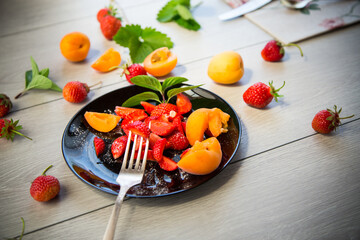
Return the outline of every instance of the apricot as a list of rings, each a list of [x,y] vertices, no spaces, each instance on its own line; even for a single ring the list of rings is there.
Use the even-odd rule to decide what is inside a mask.
[[[89,125],[96,130],[100,132],[109,132],[114,129],[117,125],[121,118],[121,117],[116,115],[104,113],[90,112],[85,112],[84,116]]]
[[[225,84],[231,84],[235,83],[241,79],[244,73],[244,68],[243,61],[241,57],[237,52],[231,51],[226,51],[212,57],[208,66],[208,76],[214,81],[218,83]]]
[[[155,50],[146,57],[143,63],[145,70],[150,74],[156,77],[159,77],[164,76],[170,73],[175,67],[177,63],[177,56],[173,53],[166,47],[165,47],[160,48]]]
[[[91,66],[94,69],[101,72],[107,72],[112,70],[111,68],[118,66],[121,62],[121,56],[119,52],[114,50],[113,48],[109,48],[106,52],[97,59]]]
[[[225,133],[229,130],[227,130],[228,125],[227,122],[229,121],[230,115],[224,112],[218,108],[214,108],[209,111],[209,129],[212,135],[212,136],[216,137],[220,135],[221,133]]]
[[[84,34],[80,32],[74,32],[67,34],[61,39],[60,44],[60,49],[63,56],[68,60],[74,62],[78,62],[82,61],[86,58],[90,48],[90,41],[88,37]]]
[[[203,175],[208,174],[212,172],[217,169],[221,162],[222,156],[221,146],[219,142],[216,137],[211,137],[201,142],[197,141],[192,148],[185,153],[178,163],[178,167],[184,171],[196,175]]]

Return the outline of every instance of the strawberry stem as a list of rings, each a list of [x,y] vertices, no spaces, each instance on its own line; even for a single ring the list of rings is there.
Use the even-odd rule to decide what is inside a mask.
[[[292,43],[290,43],[283,46],[293,46],[297,47],[300,51],[301,57],[303,57],[303,53],[301,48],[298,44]]]
[[[285,80],[282,86],[280,88],[276,89],[275,88],[273,85],[273,81],[271,81],[270,83],[269,81],[270,91],[271,95],[273,95],[276,102],[278,102],[278,98],[281,97],[285,96],[283,95],[279,95],[278,92],[279,91],[285,86]]]
[[[30,140],[31,140],[33,139],[15,130],[10,130],[14,133],[17,134],[26,138]]]
[[[88,87],[91,88],[102,83],[102,81],[100,81],[96,83]]]
[[[25,89],[13,98],[17,99],[23,95],[23,94],[29,90]]]
[[[49,165],[51,166],[47,167],[41,175],[46,176],[45,172],[46,173],[53,165]]]
[[[19,238],[19,240],[21,240],[24,234],[25,228],[25,222],[23,218],[24,217],[21,217],[22,225],[22,230],[21,234]]]

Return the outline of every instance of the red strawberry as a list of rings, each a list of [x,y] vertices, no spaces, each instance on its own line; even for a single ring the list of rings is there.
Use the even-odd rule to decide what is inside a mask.
[[[47,175],[45,175],[46,171],[52,167],[52,165],[50,165],[42,174],[42,175],[37,177],[32,183],[30,189],[30,193],[31,195],[35,200],[43,202],[48,201],[55,197],[59,193],[60,189],[60,184],[58,180],[58,179],[53,176]]]
[[[8,96],[4,94],[0,94],[0,117],[4,117],[12,108],[12,103]]]
[[[140,109],[126,107],[116,106],[114,112],[123,119],[127,118],[130,119],[142,120],[148,117],[144,110]],[[141,118],[144,117],[146,117],[145,118]]]
[[[178,110],[178,114],[182,114],[180,115],[187,113],[192,109],[192,105],[189,99],[185,94],[181,93],[180,92],[177,96],[176,105]]]
[[[271,84],[274,82],[270,81],[268,86],[265,84],[260,82],[256,83],[248,88],[244,93],[243,96],[244,101],[249,105],[258,108],[263,108],[269,104],[273,99],[275,96],[275,101],[277,102],[279,97],[283,97],[283,95],[279,95],[277,92],[282,88],[284,87],[285,83],[278,89],[275,89],[273,85]]]
[[[175,130],[176,126],[173,124],[169,122],[165,122],[160,120],[152,120],[151,123],[150,128],[151,132],[152,132],[160,136],[166,136],[173,132]]]
[[[171,148],[175,150],[183,150],[187,148],[189,144],[189,142],[185,135],[184,134],[180,132],[175,130],[171,135],[167,137],[167,141],[169,142]]]
[[[104,9],[100,9],[97,14],[97,19],[100,23],[101,21],[105,16],[110,15],[110,11],[109,8],[102,8]]]
[[[153,155],[156,161],[161,161],[163,157],[163,152],[165,148],[167,141],[165,138],[160,138],[162,139],[157,140],[153,148]]]
[[[159,161],[158,162],[159,165],[163,170],[168,171],[173,171],[177,169],[178,167],[176,162],[170,158],[169,158],[165,156],[163,156],[163,158]]]
[[[114,140],[114,141],[111,146],[111,151],[114,159],[116,159],[123,155],[125,151],[126,146],[128,137],[126,136],[121,136]]]
[[[113,37],[121,27],[121,21],[120,19],[110,15],[108,15],[103,17],[100,23],[100,27],[103,34],[108,40],[112,40]]]
[[[128,131],[132,131],[134,135],[135,134],[141,136],[144,138],[148,138],[150,134],[150,130],[148,126],[143,122],[139,121],[135,121],[123,126],[123,130],[126,132]]]
[[[292,43],[286,44],[282,44],[281,42],[274,40],[270,40],[265,46],[261,52],[262,58],[267,61],[273,62],[280,61],[283,57],[285,53],[284,47],[291,46],[295,46],[299,48],[302,57],[303,55],[303,53],[299,45]]]
[[[153,111],[151,112],[151,116],[157,116],[161,118],[162,120],[167,121],[172,120],[177,114],[177,106],[173,104],[167,103],[162,103],[158,105],[157,105]]]
[[[104,140],[98,137],[95,137],[94,140],[94,146],[97,157],[98,156],[104,152],[105,150],[105,144]]]
[[[131,78],[135,77],[136,76],[143,75],[147,75],[147,73],[145,69],[142,65],[138,64],[131,64],[129,67],[127,63],[124,67],[124,69],[123,73],[125,76],[127,80],[130,84],[134,84],[131,82]]]
[[[342,110],[342,108],[340,108],[338,112],[336,104],[334,107],[334,111],[330,110],[331,109],[323,110],[319,111],[315,116],[312,122],[312,128],[316,131],[320,133],[327,134],[336,129],[341,124],[340,120],[350,118],[354,116],[355,115],[353,115],[346,117],[340,118],[339,116]]]
[[[66,84],[63,89],[63,96],[66,101],[73,103],[79,103],[85,100],[86,97],[90,90],[90,89],[86,83],[82,83],[77,81],[71,81]]]
[[[154,161],[156,161],[153,155],[153,150],[148,150],[147,156],[147,160]],[[138,155],[138,154],[137,150],[134,155],[134,159],[136,159]],[[144,151],[142,151],[141,154],[141,159],[142,159],[144,155]]]
[[[13,140],[16,134],[24,137],[30,139],[28,140],[33,140],[18,131],[22,129],[22,125],[18,125],[19,120],[18,120],[14,122],[13,119],[0,119],[0,138],[5,138],[8,140],[14,141]]]
[[[163,139],[161,137],[154,133],[150,133],[149,138],[149,147],[150,149],[154,149],[155,144],[159,139]]]
[[[180,116],[176,116],[173,121],[172,123],[176,126],[176,128],[179,132],[184,133],[184,131],[182,121]]]
[[[151,113],[155,108],[156,106],[150,103],[143,101],[140,102],[140,103],[143,107],[147,113],[151,114]]]

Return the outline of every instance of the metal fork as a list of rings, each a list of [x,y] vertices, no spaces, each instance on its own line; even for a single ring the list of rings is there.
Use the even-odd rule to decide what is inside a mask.
[[[128,157],[131,139],[132,132],[130,130],[128,137],[125,153],[121,169],[116,181],[120,186],[120,190],[116,199],[114,207],[111,215],[104,235],[103,240],[112,240],[114,237],[115,229],[119,215],[123,200],[128,190],[133,186],[141,183],[143,177],[146,164],[147,156],[149,145],[149,139],[146,140],[145,150],[144,153],[143,160],[140,167],[141,152],[143,143],[143,136],[140,140],[140,144],[135,165],[134,164],[134,157],[138,134],[134,136],[133,146],[130,158],[128,163]]]

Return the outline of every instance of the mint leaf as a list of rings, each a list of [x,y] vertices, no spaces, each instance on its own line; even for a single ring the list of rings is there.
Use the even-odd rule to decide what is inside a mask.
[[[130,54],[131,59],[133,63],[140,63],[144,61],[145,57],[155,50],[161,47],[166,47],[171,48],[173,47],[173,43],[169,37],[165,34],[160,32],[153,28],[147,27],[143,30],[140,25],[136,25],[132,24],[133,25],[128,25],[121,27],[117,33],[113,38],[114,41],[121,46],[129,48]]]
[[[49,68],[44,68],[46,69],[43,69],[38,73],[43,76],[48,77],[49,73]]]
[[[140,104],[141,101],[154,100],[160,102],[161,102],[157,94],[153,92],[144,92],[139,94],[138,94],[126,100],[122,105],[124,107],[132,107]]]
[[[204,85],[202,84],[200,85],[192,86],[188,86],[179,88],[175,88],[168,91],[167,95],[168,99],[168,101],[173,97],[177,95],[178,93],[185,92],[185,91],[200,87],[200,86]]]
[[[33,77],[39,74],[39,69],[36,62],[35,61],[32,57],[30,57],[32,69],[32,77]]]
[[[199,23],[197,23],[195,19],[192,19],[186,20],[182,18],[177,18],[175,21],[178,25],[190,30],[196,31],[200,29],[201,27]]]
[[[52,81],[52,85],[49,89],[60,92],[62,92],[62,89],[57,85],[53,82]]]
[[[162,87],[160,82],[156,78],[149,76],[143,75],[139,75],[132,78],[131,77],[131,82],[136,85],[154,90],[160,92],[162,91]]]
[[[52,81],[46,77],[45,77],[41,75],[37,75],[33,77],[31,82],[29,84],[27,88],[28,90],[31,89],[35,88],[40,89],[48,89],[52,87]]]
[[[176,9],[176,6],[179,4],[174,2],[176,1],[170,1],[158,12],[157,16],[157,20],[160,22],[169,22],[173,20],[173,19],[178,13]]]
[[[31,81],[33,77],[32,74],[32,70],[29,70],[25,72],[25,88],[28,86]]]
[[[192,15],[189,9],[190,8],[188,8],[183,5],[180,4],[176,6],[176,9],[179,15],[182,19],[187,20],[192,19]]]
[[[183,77],[170,77],[166,79],[165,80],[162,85],[162,90],[163,92],[168,88],[175,85],[188,81],[189,80]]]

